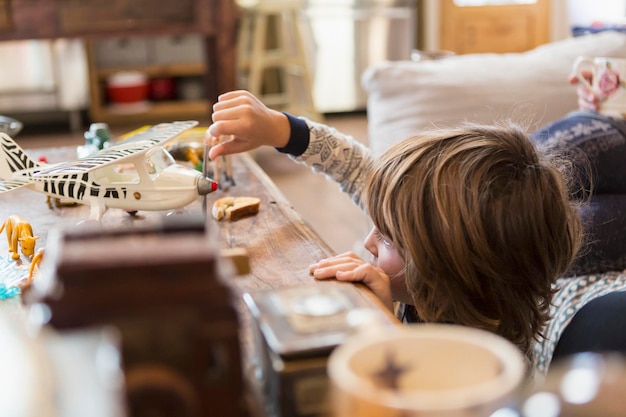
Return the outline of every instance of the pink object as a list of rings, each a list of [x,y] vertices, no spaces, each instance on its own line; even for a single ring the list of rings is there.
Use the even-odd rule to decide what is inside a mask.
[[[601,93],[607,96],[615,93],[621,86],[620,81],[620,75],[617,71],[607,68],[599,74],[598,87]]]

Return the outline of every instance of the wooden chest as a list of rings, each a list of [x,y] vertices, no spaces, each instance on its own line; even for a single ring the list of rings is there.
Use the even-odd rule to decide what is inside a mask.
[[[50,311],[49,325],[59,332],[109,324],[119,330],[129,415],[169,415],[181,417],[218,415],[223,416],[239,416],[244,414],[238,316],[233,305],[233,296],[222,280],[231,273],[227,266],[221,264],[211,234],[204,231],[203,222],[180,218],[170,221],[144,228],[106,230],[95,228],[60,231],[49,235],[45,258],[41,266],[40,277],[27,302],[38,302],[47,305]]]
[[[334,282],[320,282],[310,285],[252,292],[244,294],[244,300],[254,319],[256,332],[255,341],[262,377],[265,382],[263,396],[267,399],[266,414],[281,417],[314,417],[327,416],[330,410],[327,398],[328,390],[327,359],[334,348],[365,326],[388,325],[398,324],[380,309],[375,307],[358,287],[351,283]]]

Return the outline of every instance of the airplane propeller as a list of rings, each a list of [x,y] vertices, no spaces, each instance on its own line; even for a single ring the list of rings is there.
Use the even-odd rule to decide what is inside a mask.
[[[199,178],[197,186],[198,194],[204,196],[203,204],[206,205],[206,195],[217,190],[218,186],[217,182],[205,176],[204,178]]]
[[[207,215],[207,194],[217,190],[218,186],[217,182],[214,181],[208,177],[209,144],[205,143],[204,146],[203,159],[202,172],[203,176],[198,182],[198,194],[203,196],[202,207],[203,215],[206,223]]]

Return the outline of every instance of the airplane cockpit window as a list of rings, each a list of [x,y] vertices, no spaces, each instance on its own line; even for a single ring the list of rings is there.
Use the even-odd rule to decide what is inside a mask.
[[[160,174],[164,169],[171,165],[175,164],[173,157],[163,148],[156,148],[147,153],[147,157],[145,161],[146,169],[149,175],[153,178]]]
[[[135,165],[131,163],[125,163],[121,164],[111,164],[98,169],[94,173],[94,177],[95,181],[101,184],[114,183],[132,183],[134,184],[139,183],[140,179]]]

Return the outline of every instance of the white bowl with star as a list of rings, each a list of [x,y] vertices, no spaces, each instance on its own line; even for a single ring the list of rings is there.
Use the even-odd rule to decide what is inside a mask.
[[[526,362],[520,350],[506,339],[489,332],[463,326],[439,324],[406,325],[396,329],[381,329],[356,335],[334,350],[329,358],[328,373],[331,384],[330,397],[333,416],[385,417],[390,416],[469,417],[488,416],[497,409],[515,404],[526,373]]]

